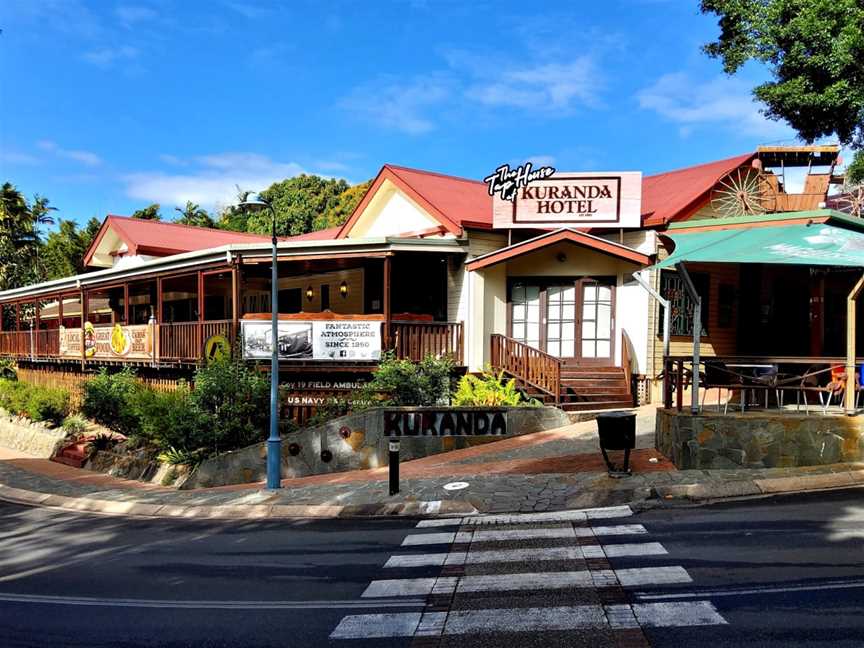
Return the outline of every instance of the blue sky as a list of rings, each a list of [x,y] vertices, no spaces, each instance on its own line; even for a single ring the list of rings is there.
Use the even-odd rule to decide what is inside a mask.
[[[749,90],[765,73],[753,66],[731,79],[699,49],[717,33],[716,19],[698,14],[696,0],[609,0],[605,2],[485,2],[481,1],[257,2],[250,0],[131,0],[127,2],[70,0],[6,0],[0,23],[0,174],[26,193],[47,195],[63,217],[81,220],[110,213],[126,214],[151,202],[160,202],[166,215],[188,198],[211,208],[230,200],[236,184],[254,190],[301,171],[364,181],[387,162],[481,179],[501,163],[535,160],[566,170],[640,170],[651,173],[751,151],[759,143],[791,142],[794,135],[786,126],[761,118]]]

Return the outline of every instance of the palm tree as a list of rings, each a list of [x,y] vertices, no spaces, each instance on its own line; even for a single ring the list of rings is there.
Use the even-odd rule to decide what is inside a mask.
[[[175,211],[177,211],[181,216],[175,220],[175,223],[200,227],[215,228],[215,223],[207,211],[191,201],[187,201],[184,208],[179,207],[175,207]]]
[[[41,245],[40,226],[55,224],[51,212],[57,209],[50,206],[47,198],[36,195],[31,205],[15,186],[6,181],[0,188],[0,261],[0,288],[13,288],[41,278],[38,254]]]

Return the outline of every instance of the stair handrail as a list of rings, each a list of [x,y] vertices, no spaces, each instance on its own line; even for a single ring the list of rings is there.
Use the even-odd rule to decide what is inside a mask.
[[[553,397],[556,405],[560,402],[561,368],[562,363],[560,359],[541,350],[514,339],[501,334],[492,334],[490,363],[493,369],[504,372],[521,382]],[[540,366],[539,370],[532,371],[532,358],[537,361],[534,365],[535,369]]]
[[[634,395],[632,380],[632,361],[630,353],[630,341],[626,331],[622,329],[621,334],[621,362],[624,373],[625,383],[630,394],[630,398],[633,399]]]

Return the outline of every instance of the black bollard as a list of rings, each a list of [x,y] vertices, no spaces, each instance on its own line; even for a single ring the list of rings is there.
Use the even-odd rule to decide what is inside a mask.
[[[400,443],[399,439],[391,439],[389,442],[389,492],[391,496],[397,494],[399,491],[399,455]]]

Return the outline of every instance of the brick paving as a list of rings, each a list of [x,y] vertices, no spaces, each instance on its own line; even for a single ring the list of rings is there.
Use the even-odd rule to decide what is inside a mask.
[[[632,455],[633,476],[623,479],[609,479],[597,446],[595,422],[582,422],[551,431],[506,439],[403,463],[401,467],[401,493],[392,497],[388,494],[387,468],[331,474],[284,480],[281,491],[265,491],[261,483],[182,491],[75,468],[0,448],[0,485],[64,497],[87,497],[116,502],[151,504],[183,507],[210,506],[248,507],[258,505],[390,506],[415,502],[456,501],[467,503],[482,512],[527,512],[614,505],[650,498],[653,490],[685,484],[719,485],[741,481],[837,473],[862,467],[843,464],[792,469],[678,470],[653,448],[653,408],[642,408],[637,415],[637,449]],[[442,486],[452,481],[468,481],[468,489],[447,492]]]

